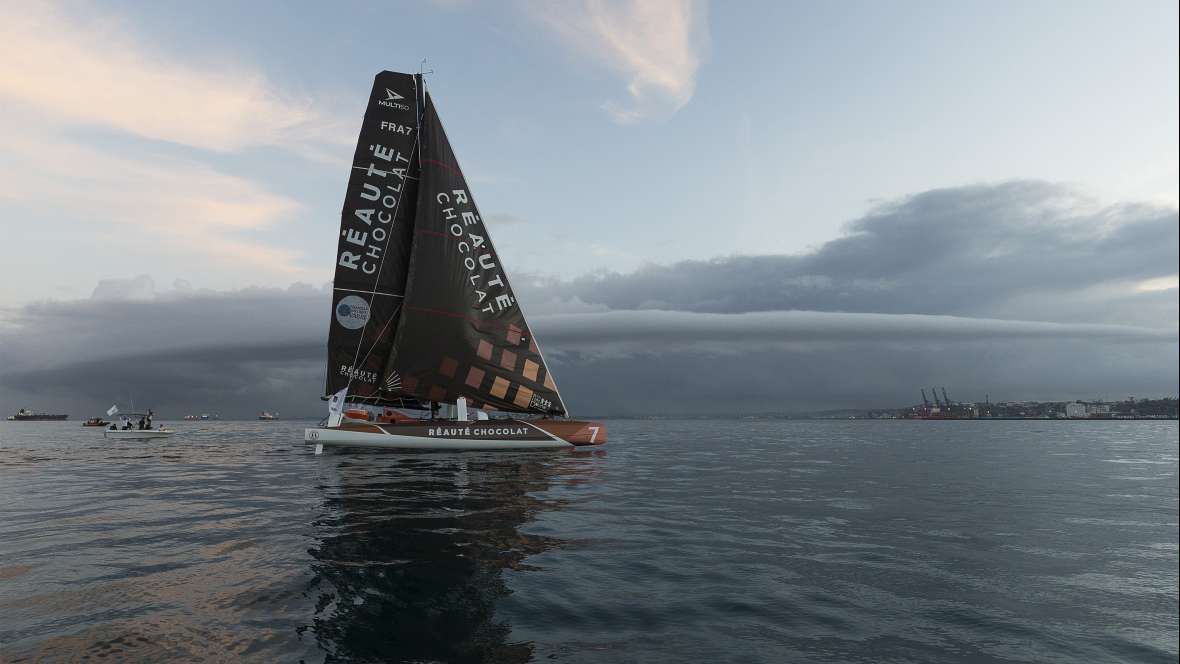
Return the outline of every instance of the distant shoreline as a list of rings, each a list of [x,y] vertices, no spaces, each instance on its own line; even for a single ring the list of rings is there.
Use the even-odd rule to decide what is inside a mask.
[[[693,420],[706,421],[710,420],[723,421],[813,421],[882,421],[944,422],[985,421],[991,420],[1000,421],[1057,422],[1107,422],[1152,421],[1160,422],[1177,421],[1179,417],[1133,417],[1111,418],[1040,418],[1018,417],[956,418],[893,418],[854,416],[788,416],[764,415],[746,416],[734,415],[712,416],[686,415],[682,416],[670,415],[649,416],[635,415],[593,415],[595,419],[610,420],[645,420],[652,421]]]
[[[873,417],[858,415],[839,416],[829,415],[824,416],[758,415],[592,415],[595,419],[610,420],[631,420],[670,421],[674,420],[723,421],[867,421],[961,422],[994,421],[1063,422],[1108,422],[1153,421],[1157,422],[1178,421],[1180,417],[1164,416],[1089,418],[1011,417],[950,418]],[[187,425],[221,423],[296,423],[319,422],[323,417],[292,417],[272,420],[258,420],[254,418],[203,420],[189,420],[165,418],[156,418],[160,422],[178,423]],[[70,424],[76,424],[81,421],[66,420]]]

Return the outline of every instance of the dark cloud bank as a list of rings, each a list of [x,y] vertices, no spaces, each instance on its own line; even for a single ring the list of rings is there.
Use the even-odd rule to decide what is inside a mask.
[[[571,406],[582,414],[795,412],[828,408],[898,405],[915,401],[919,386],[942,385],[960,399],[1117,397],[1177,392],[1177,290],[1142,285],[1177,273],[1177,211],[1144,205],[1098,206],[1068,188],[1035,181],[930,191],[879,207],[850,225],[846,235],[804,255],[745,256],[648,267],[629,274],[603,274],[564,282],[517,275],[514,284]],[[149,278],[102,281],[89,301],[39,303],[8,312],[0,322],[0,404],[11,410],[24,406],[67,408],[79,415],[96,412],[113,400],[152,403],[168,416],[209,410],[244,417],[266,408],[292,415],[319,415],[329,297],[327,290],[298,285],[286,290],[250,289],[229,293],[192,291],[185,283],[158,294]]]

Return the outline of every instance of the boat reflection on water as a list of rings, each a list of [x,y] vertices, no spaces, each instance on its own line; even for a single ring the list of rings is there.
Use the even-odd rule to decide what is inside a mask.
[[[301,630],[305,639],[311,633],[329,661],[475,661],[526,662],[533,656],[532,644],[510,642],[510,625],[496,614],[497,602],[511,593],[501,574],[506,569],[521,569],[525,558],[562,545],[562,541],[521,531],[543,511],[560,509],[564,501],[536,497],[550,488],[555,475],[579,474],[577,459],[564,455],[530,452],[477,455],[427,453],[390,455],[357,452],[323,457],[336,463],[325,471],[323,486],[326,496],[323,515],[317,523],[320,543],[308,552],[314,560],[308,593],[316,602],[314,619]]]

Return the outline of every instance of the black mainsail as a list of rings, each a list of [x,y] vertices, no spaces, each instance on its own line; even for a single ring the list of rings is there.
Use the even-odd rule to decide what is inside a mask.
[[[405,294],[417,198],[417,180],[420,167],[418,149],[421,77],[384,70],[375,77],[353,161],[342,213],[333,289],[332,318],[330,324],[325,395],[330,395],[347,387],[350,400],[381,401],[397,397],[397,385],[383,383],[380,379],[389,358]]]
[[[565,415],[566,409],[536,340],[526,322],[429,95],[425,94],[420,131],[421,172],[403,304],[397,324],[397,333],[381,382],[400,386],[401,393],[430,401],[447,402],[463,397],[473,401],[475,406],[505,411]]]

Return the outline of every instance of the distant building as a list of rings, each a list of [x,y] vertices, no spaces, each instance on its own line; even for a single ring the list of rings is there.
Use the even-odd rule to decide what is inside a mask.
[[[1065,404],[1065,416],[1069,418],[1086,418],[1088,415],[1087,405],[1080,402],[1072,402]]]

